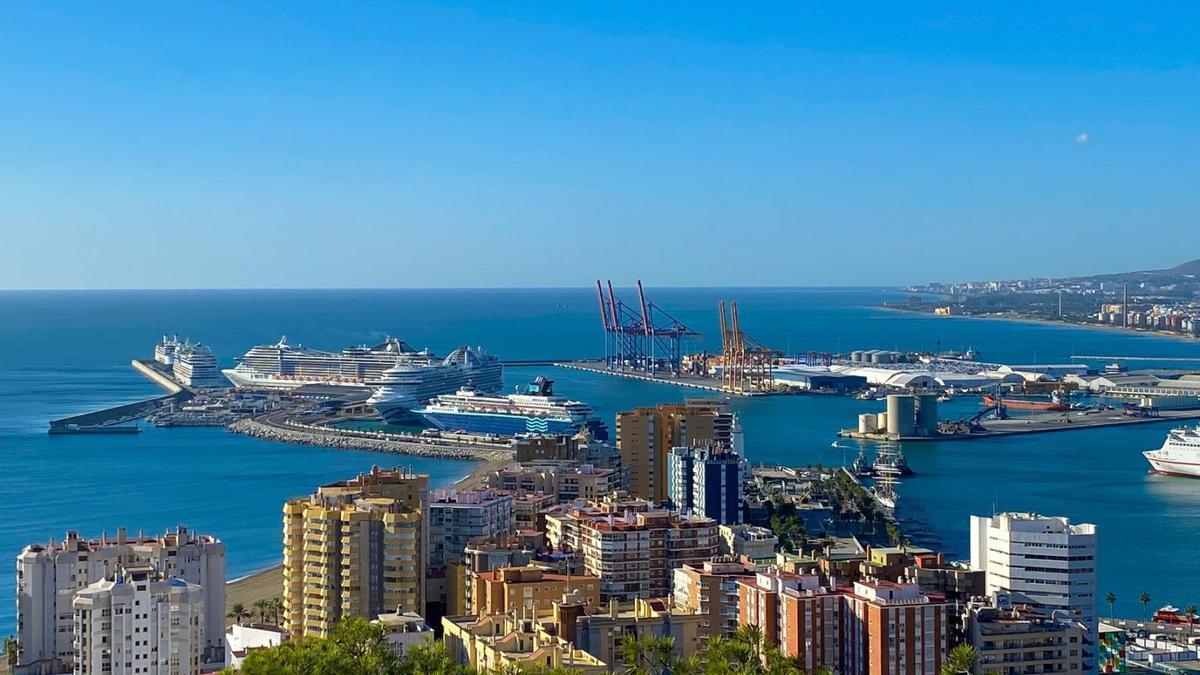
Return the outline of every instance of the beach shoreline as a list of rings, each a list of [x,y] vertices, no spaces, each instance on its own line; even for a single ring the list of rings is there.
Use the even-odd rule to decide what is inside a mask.
[[[939,319],[954,319],[963,320],[976,319],[1051,326],[1080,328],[1154,337],[1169,338],[1192,343],[1200,344],[1200,338],[1177,333],[1094,323],[1085,323],[1018,315],[996,314],[979,314],[939,316],[921,309],[912,309],[896,306],[878,305],[877,309],[928,316]],[[1170,360],[1168,356],[1162,360]]]

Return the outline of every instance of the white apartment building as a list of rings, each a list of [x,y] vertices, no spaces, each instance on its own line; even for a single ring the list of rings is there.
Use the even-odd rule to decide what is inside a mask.
[[[75,675],[191,675],[200,673],[203,666],[202,654],[205,643],[205,593],[200,586],[175,577],[162,577],[152,566],[143,564],[119,570],[111,580],[98,581],[77,592],[73,601],[73,638],[76,655],[73,670]]]
[[[27,546],[17,557],[17,595],[18,615],[17,638],[21,646],[20,663],[22,670],[47,673],[71,672],[75,661],[73,600],[77,594],[96,582],[114,579],[121,569],[147,564],[162,577],[175,577],[203,588],[205,613],[201,660],[206,663],[221,663],[224,650],[223,639],[225,616],[225,545],[215,537],[193,533],[182,527],[157,537],[129,537],[122,528],[114,538],[83,539],[72,530],[62,542]]]
[[[985,591],[989,595],[1005,591],[1015,604],[1026,604],[1045,611],[1064,610],[1071,612],[1088,628],[1090,643],[1095,644],[1098,626],[1097,610],[1096,527],[1092,524],[1071,524],[1066,517],[1050,517],[1032,513],[1003,513],[992,516],[971,516],[971,568],[986,571]]]
[[[438,490],[432,491],[429,503],[429,547],[428,566],[430,570],[442,569],[448,561],[461,561],[466,545],[475,540],[495,540],[499,535],[511,532],[515,525],[515,499],[513,495],[502,490],[484,489],[466,491]]]

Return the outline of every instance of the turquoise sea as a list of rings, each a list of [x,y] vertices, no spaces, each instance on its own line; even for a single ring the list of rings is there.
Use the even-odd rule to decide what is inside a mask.
[[[130,359],[148,356],[161,333],[175,333],[208,343],[225,364],[255,345],[287,335],[290,341],[327,349],[377,341],[389,334],[441,351],[476,343],[508,359],[594,357],[603,349],[594,293],[586,289],[508,290],[175,291],[0,292],[0,556],[12,560],[25,544],[59,538],[70,528],[91,536],[122,527],[157,532],[183,523],[226,540],[231,578],[268,566],[280,558],[280,505],[320,484],[380,465],[405,464],[431,474],[434,484],[447,484],[470,471],[471,464],[284,445],[242,437],[217,429],[150,429],[136,436],[47,436],[48,419],[156,395],[158,390],[129,367]],[[1101,592],[1116,592],[1118,613],[1140,614],[1139,593],[1149,591],[1155,604],[1200,602],[1200,481],[1148,475],[1140,450],[1159,446],[1169,426],[1158,424],[969,442],[918,444],[903,448],[918,475],[902,484],[902,511],[931,525],[949,551],[966,558],[968,515],[1001,510],[1034,510],[1099,524]],[[1200,343],[1147,335],[1032,323],[933,317],[880,310],[877,303],[902,296],[879,289],[649,289],[656,302],[706,336],[695,347],[719,345],[716,300],[737,299],[745,329],[758,340],[793,352],[875,349],[977,348],[987,360],[1014,363],[1066,362],[1072,354],[1200,357]],[[831,447],[837,429],[881,404],[834,397],[797,396],[733,401],[745,428],[747,453],[754,462],[838,464],[854,453]],[[555,378],[559,392],[590,402],[605,418],[626,407],[681,399],[689,393],[672,386],[549,368],[513,368],[505,376],[510,387],[541,373]],[[14,630],[15,578],[0,581],[0,635]]]

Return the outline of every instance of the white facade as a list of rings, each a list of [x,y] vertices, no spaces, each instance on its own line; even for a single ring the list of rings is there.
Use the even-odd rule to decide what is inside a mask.
[[[172,577],[162,578],[148,564],[116,572],[113,580],[98,581],[77,592],[73,601],[73,636],[76,655],[73,671],[76,675],[191,675],[202,671],[202,654],[205,642],[204,593],[200,586]]]
[[[225,548],[221,541],[212,536],[195,534],[182,527],[158,537],[127,537],[124,530],[119,530],[116,538],[83,539],[75,532],[69,532],[63,542],[27,546],[17,557],[18,638],[22,665],[37,664],[38,668],[47,672],[69,672],[74,665],[73,624],[73,601],[77,593],[95,582],[113,578],[121,568],[147,563],[162,576],[174,576],[201,587],[204,593],[206,643],[201,654],[206,662],[219,663],[223,655],[225,587]]]
[[[1007,592],[1015,603],[1028,604],[1047,611],[1059,609],[1077,612],[1080,621],[1088,628],[1091,642],[1095,644],[1098,629],[1096,557],[1096,526],[1091,524],[1071,524],[1066,517],[1049,517],[1031,513],[1003,513],[991,517],[971,516],[971,568],[986,571],[986,593]]]
[[[384,639],[394,653],[399,657],[412,648],[420,645],[432,643],[435,639],[433,630],[421,615],[411,612],[396,612],[392,613],[381,614],[372,622],[381,626],[385,632]]]
[[[448,560],[461,559],[467,544],[476,539],[495,540],[499,535],[511,532],[515,525],[515,497],[507,492],[487,489],[458,492],[450,490],[436,490],[431,495],[429,506],[429,569],[436,569],[444,566]]]
[[[241,668],[246,656],[253,650],[272,647],[280,645],[289,636],[287,632],[275,626],[261,625],[246,626],[234,624],[225,635],[225,667],[236,670]]]

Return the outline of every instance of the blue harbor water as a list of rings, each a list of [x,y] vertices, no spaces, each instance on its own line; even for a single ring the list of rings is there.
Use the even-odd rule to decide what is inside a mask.
[[[175,333],[208,343],[225,365],[254,345],[280,338],[328,350],[377,341],[390,334],[445,353],[459,344],[478,344],[506,359],[597,357],[603,346],[594,295],[586,289],[522,290],[11,292],[0,292],[0,556],[11,561],[25,544],[61,537],[70,528],[91,536],[123,526],[155,533],[182,523],[226,540],[231,578],[274,564],[280,558],[280,508],[283,501],[375,465],[405,464],[432,475],[433,484],[447,484],[472,470],[468,463],[276,444],[212,429],[150,429],[139,435],[47,436],[47,420],[160,393],[128,366],[132,358],[147,357],[160,334]],[[1200,602],[1200,481],[1149,475],[1140,451],[1160,445],[1169,423],[961,442],[910,444],[903,448],[918,476],[903,482],[901,512],[931,525],[947,551],[966,558],[968,515],[1003,510],[1034,510],[1097,523],[1100,528],[1100,588],[1117,594],[1117,613],[1140,614],[1139,593],[1149,591],[1155,604]],[[1018,322],[941,318],[876,309],[879,301],[903,297],[873,289],[652,289],[653,300],[705,336],[692,348],[719,346],[716,301],[738,299],[744,329],[760,341],[793,352],[862,349],[977,349],[988,361],[1014,363],[1066,362],[1072,354],[1178,357],[1200,357],[1200,343],[1142,334]],[[834,397],[797,396],[733,400],[745,428],[747,453],[753,462],[832,465],[854,460],[853,444],[831,447],[836,431],[882,403]],[[510,388],[543,373],[555,379],[557,392],[589,402],[610,425],[616,410],[696,395],[695,390],[561,369],[512,367],[505,374]],[[0,635],[14,630],[14,579],[0,581]],[[969,401],[948,405],[952,414],[971,410]]]

